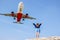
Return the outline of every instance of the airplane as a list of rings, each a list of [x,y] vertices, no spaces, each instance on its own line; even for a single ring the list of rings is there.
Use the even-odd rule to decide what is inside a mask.
[[[28,13],[24,14],[23,13],[23,6],[24,8],[23,2],[20,2],[18,5],[18,9],[17,13],[14,13],[13,10],[10,14],[6,13],[8,14],[0,14],[0,15],[9,16],[13,17],[15,21],[15,19],[18,21],[13,23],[18,23],[22,24],[21,21],[22,18],[23,20],[26,19],[37,19],[29,16],[28,17]]]

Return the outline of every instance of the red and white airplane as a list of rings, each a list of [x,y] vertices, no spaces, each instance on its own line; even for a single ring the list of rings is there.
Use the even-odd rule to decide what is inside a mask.
[[[10,16],[15,18],[13,19],[17,19],[17,22],[13,22],[16,23],[22,23],[20,22],[22,18],[23,20],[26,19],[37,19],[29,16],[27,15],[29,14],[23,14],[23,6],[24,8],[23,2],[20,2],[18,5],[18,9],[17,13],[11,12],[11,14],[0,14],[1,15]]]

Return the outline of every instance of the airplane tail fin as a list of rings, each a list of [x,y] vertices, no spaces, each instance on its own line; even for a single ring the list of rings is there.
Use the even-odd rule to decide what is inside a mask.
[[[12,23],[22,24],[24,23],[18,22],[14,22]]]

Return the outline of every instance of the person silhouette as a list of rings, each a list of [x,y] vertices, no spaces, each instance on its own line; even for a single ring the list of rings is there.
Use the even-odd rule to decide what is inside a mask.
[[[42,24],[41,22],[40,24],[38,23],[35,24],[34,22],[33,24],[37,30],[36,31],[36,37],[39,38],[40,31],[40,27]]]

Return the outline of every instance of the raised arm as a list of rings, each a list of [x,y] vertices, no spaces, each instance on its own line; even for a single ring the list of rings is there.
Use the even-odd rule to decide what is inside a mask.
[[[35,23],[32,24],[36,27]]]

